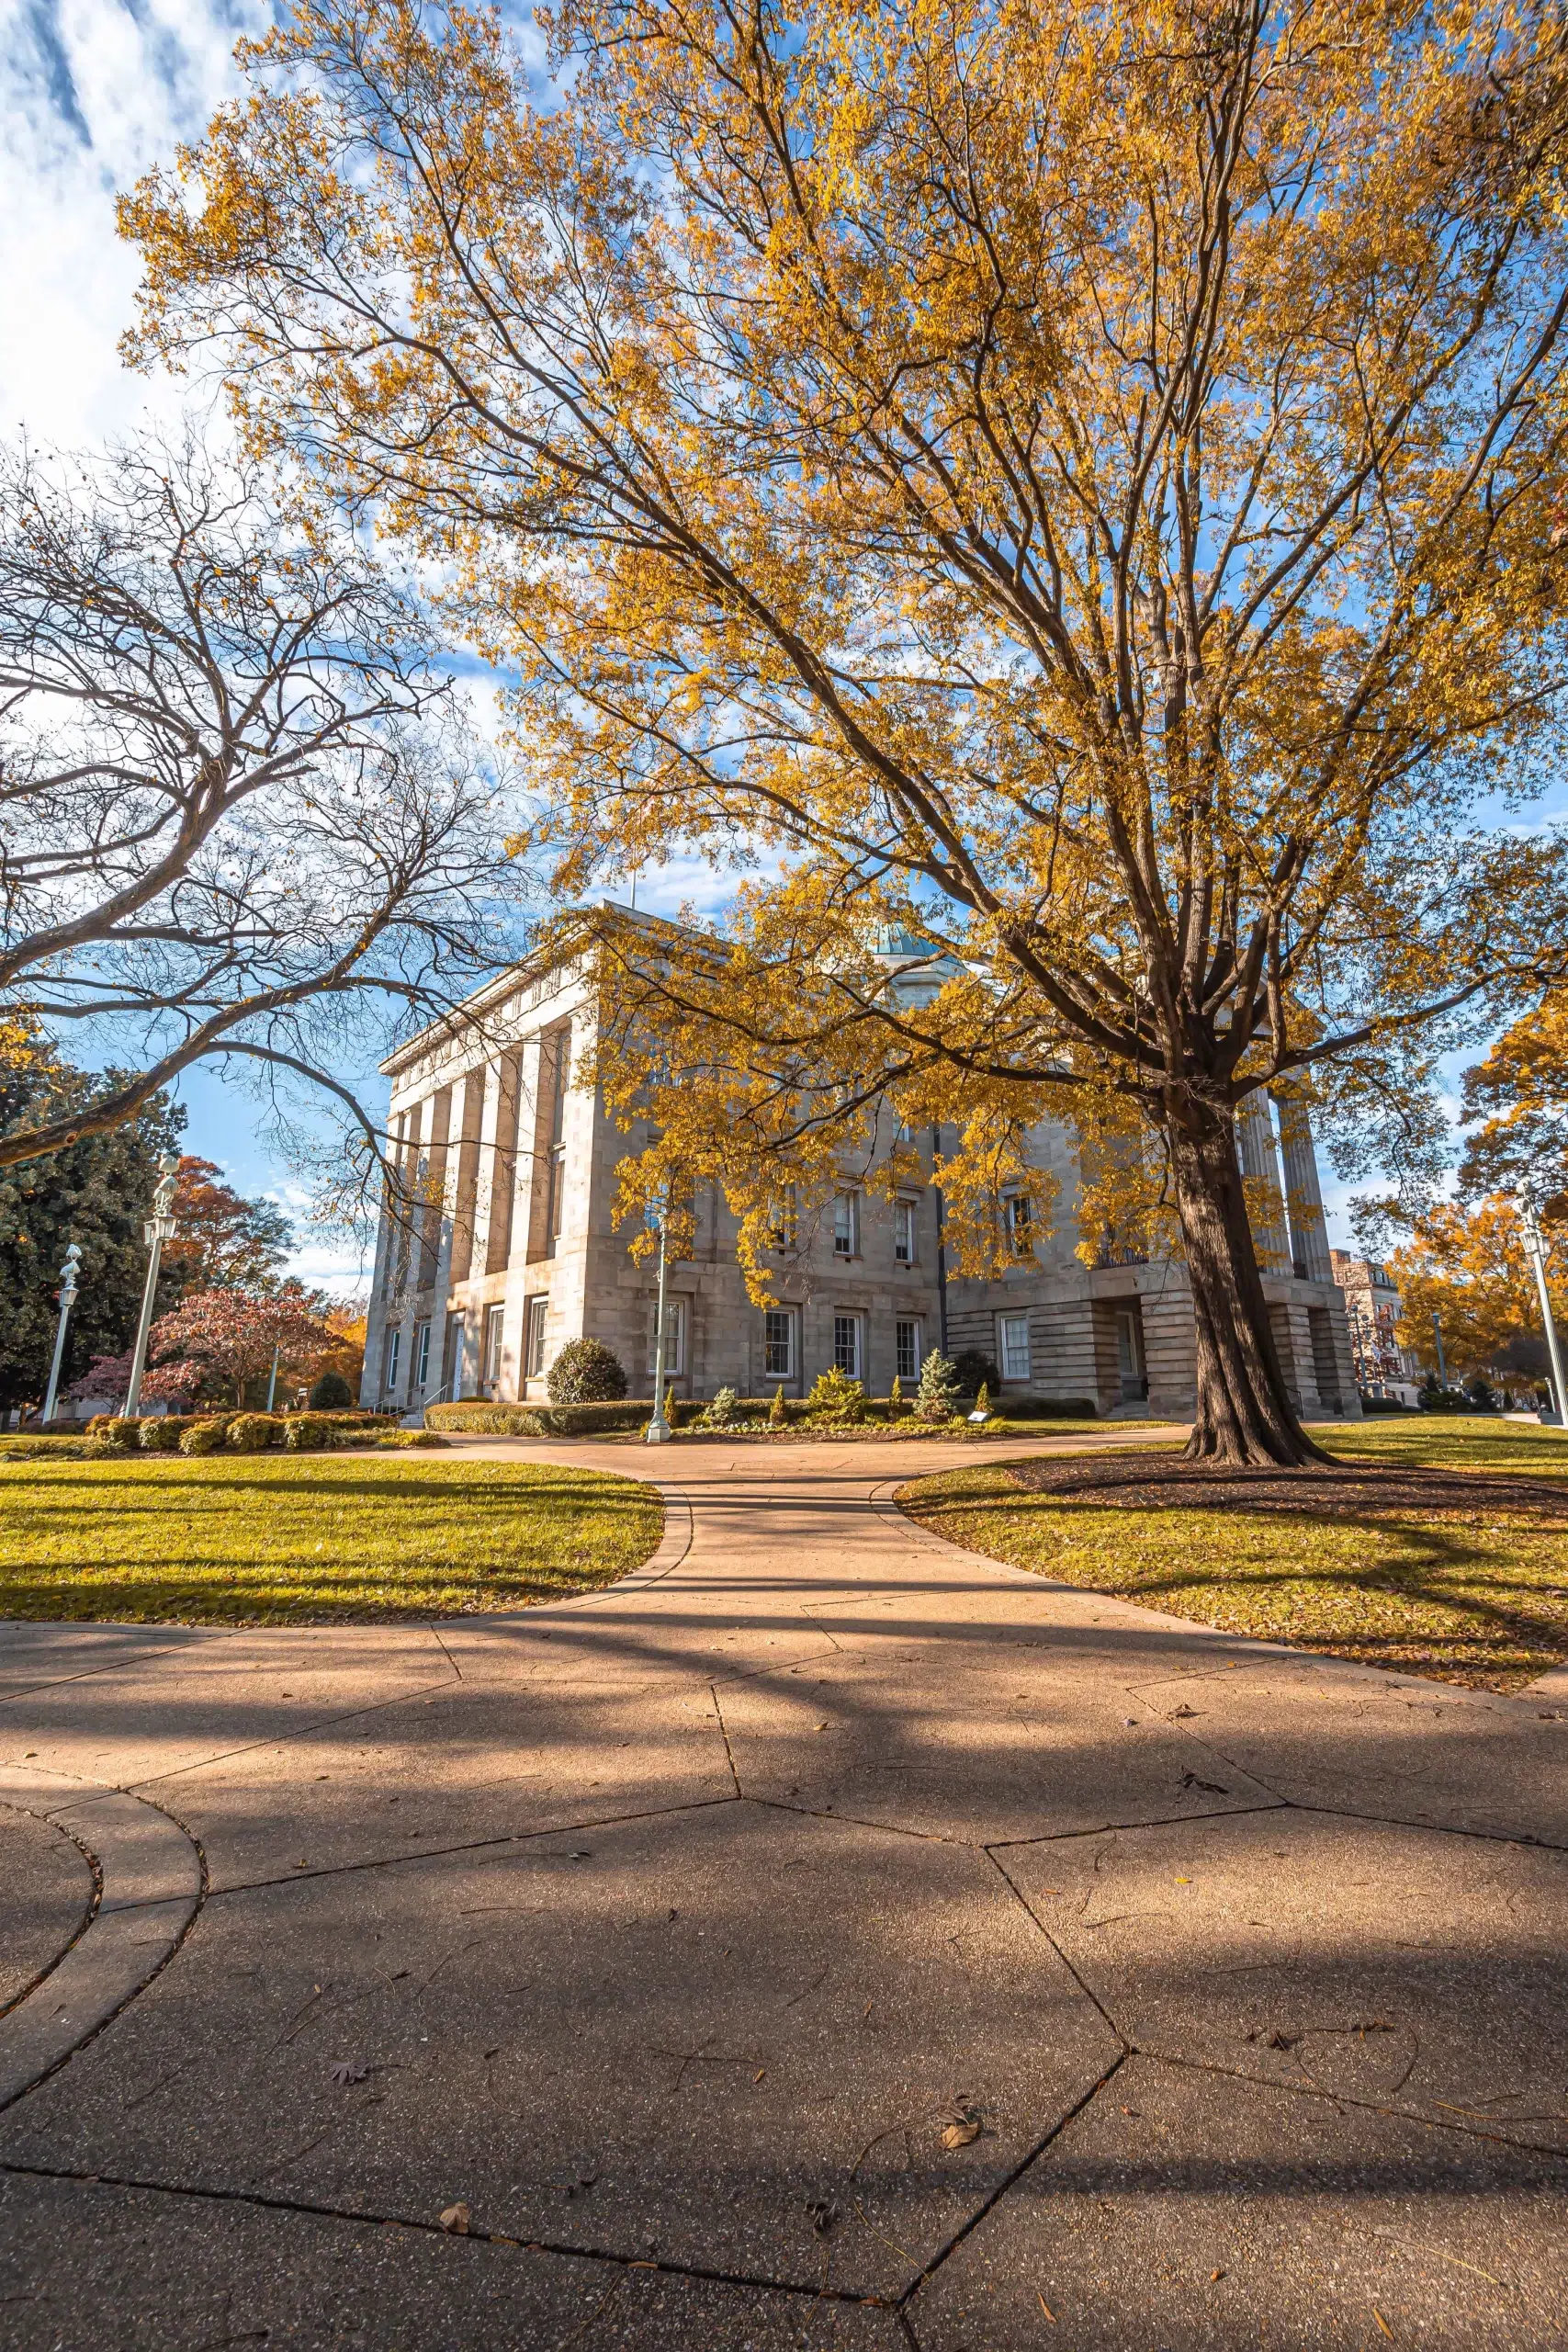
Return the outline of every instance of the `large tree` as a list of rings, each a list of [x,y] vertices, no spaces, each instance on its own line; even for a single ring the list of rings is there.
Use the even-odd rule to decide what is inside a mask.
[[[941,0],[879,10],[828,0],[790,11],[723,0],[565,0],[553,17],[562,96],[537,111],[499,16],[388,0],[307,0],[243,64],[252,86],[173,172],[153,174],[124,209],[147,267],[141,354],[214,362],[256,439],[278,441],[436,560],[452,612],[503,669],[550,797],[567,893],[690,845],[758,874],[722,955],[612,943],[625,1087],[638,1046],[664,1149],[720,1174],[766,1226],[762,1157],[809,1180],[867,1140],[876,1112],[958,1123],[973,1193],[1006,1176],[1022,1127],[1053,1108],[1091,1138],[1098,1216],[1123,1170],[1145,1207],[1173,1209],[1197,1311],[1199,1454],[1309,1460],[1271,1340],[1234,1140],[1236,1106],[1265,1085],[1378,1103],[1562,950],[1560,846],[1477,831],[1480,797],[1534,789],[1562,699],[1568,59],[1556,7],[1382,0]],[[873,955],[891,923],[953,952],[924,1006]]]
[[[151,1209],[160,1158],[176,1147],[185,1114],[157,1095],[111,1132],[91,1132],[47,1159],[0,1168],[0,1413],[43,1399],[56,1338],[60,1269],[71,1241],[82,1250],[79,1293],[69,1324],[64,1372],[67,1381],[96,1357],[115,1355],[130,1347],[148,1267],[141,1224]],[[0,1136],[70,1115],[103,1091],[101,1081],[64,1065],[40,1039],[13,1024],[0,1035]],[[179,1289],[178,1276],[164,1275],[158,1304],[170,1305]]]
[[[193,433],[169,444],[142,440],[94,465],[0,449],[0,1001],[58,1038],[85,1031],[119,1075],[0,1136],[3,1167],[130,1121],[180,1071],[203,1059],[274,1082],[314,1081],[372,1133],[338,1073],[449,1007],[491,965],[510,896],[493,772],[475,752],[419,605],[350,528],[250,457],[213,458]]]
[[[293,1238],[288,1217],[272,1201],[243,1198],[226,1181],[220,1166],[205,1159],[189,1154],[180,1156],[173,1207],[176,1233],[163,1252],[163,1264],[186,1292],[200,1292],[220,1287],[255,1290],[275,1287]]]

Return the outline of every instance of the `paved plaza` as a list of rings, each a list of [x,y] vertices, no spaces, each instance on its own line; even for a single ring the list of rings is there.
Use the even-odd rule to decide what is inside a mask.
[[[665,1541],[644,1570],[592,1599],[426,1627],[209,1630],[5,1623],[0,1643],[0,2346],[25,2351],[259,2346],[809,2352],[1199,2352],[1199,2346],[1561,2346],[1568,2321],[1568,1693],[1500,1698],[1271,1648],[983,1561],[911,1525],[890,1501],[901,1479],[975,1456],[950,1443],[770,1446],[711,1442],[649,1458],[624,1446],[571,1446],[570,1462],[669,1479]],[[550,1461],[549,1446],[471,1443],[476,1453]]]

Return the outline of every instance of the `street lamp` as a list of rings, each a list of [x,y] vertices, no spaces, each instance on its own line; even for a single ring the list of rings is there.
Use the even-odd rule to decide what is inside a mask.
[[[152,1216],[143,1223],[143,1237],[151,1253],[123,1416],[129,1419],[137,1414],[163,1245],[176,1232],[172,1205],[176,1182],[178,1160],[175,1154],[166,1154],[160,1161],[160,1181],[153,1193]]]
[[[671,1442],[671,1430],[665,1411],[667,1303],[667,1228],[669,1196],[667,1186],[658,1194],[659,1263],[655,1348],[653,1413],[646,1432],[646,1442],[651,1444]]]
[[[82,1252],[73,1242],[68,1246],[61,1271],[57,1334],[42,1419],[45,1426],[53,1419],[63,1357],[69,1315],[77,1295],[77,1276]]]
[[[1557,1420],[1564,1424],[1566,1397],[1562,1354],[1548,1289],[1544,1245],[1534,1205],[1527,1199],[1521,1202],[1521,1225],[1527,1250],[1533,1263],[1551,1367],[1551,1380]]]

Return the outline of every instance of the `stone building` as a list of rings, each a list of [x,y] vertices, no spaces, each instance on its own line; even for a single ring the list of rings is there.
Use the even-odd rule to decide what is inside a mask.
[[[467,1002],[462,1017],[434,1025],[389,1058],[391,1154],[422,1202],[411,1218],[384,1216],[378,1240],[362,1396],[366,1404],[411,1411],[446,1398],[542,1399],[554,1355],[578,1335],[603,1339],[626,1364],[633,1396],[650,1394],[656,1279],[613,1222],[616,1162],[637,1146],[577,1077],[596,1021],[593,986],[570,967],[533,982],[506,970]],[[804,1395],[820,1372],[835,1365],[885,1395],[897,1374],[909,1390],[930,1349],[976,1350],[998,1365],[1003,1396],[1074,1400],[1101,1412],[1190,1413],[1193,1398],[1193,1322],[1183,1269],[1163,1260],[1086,1266],[1077,1255],[1076,1170],[1070,1130],[1053,1122],[1037,1130],[1033,1148],[1057,1182],[1052,1214],[1032,1229],[1027,1199],[1002,1204],[1017,1261],[994,1282],[943,1277],[940,1195],[924,1181],[885,1201],[851,1179],[813,1230],[795,1232],[773,1263],[774,1304],[752,1305],[735,1256],[736,1221],[711,1188],[698,1191],[692,1256],[671,1267],[669,1368],[676,1394],[705,1398],[727,1384],[745,1395]],[[1343,1298],[1333,1282],[1310,1133],[1288,1107],[1277,1143],[1267,1104],[1254,1104],[1242,1127],[1243,1159],[1265,1208],[1260,1235],[1270,1309],[1292,1395],[1309,1417],[1359,1411]],[[919,943],[889,942],[888,963],[898,973]],[[939,984],[929,969],[908,989]],[[929,1171],[931,1141],[916,1144]]]
[[[1403,1308],[1400,1295],[1393,1275],[1384,1264],[1336,1249],[1331,1254],[1334,1277],[1344,1295],[1350,1342],[1359,1387],[1364,1392],[1413,1405],[1424,1374],[1416,1352],[1399,1344],[1394,1331]]]

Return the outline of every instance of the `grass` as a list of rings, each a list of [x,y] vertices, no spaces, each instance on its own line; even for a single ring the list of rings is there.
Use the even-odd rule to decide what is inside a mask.
[[[1441,1509],[1408,1499],[1313,1508],[1310,1482],[1287,1509],[1124,1507],[1021,1487],[1008,1464],[988,1462],[909,1484],[897,1499],[913,1519],[967,1548],[1082,1587],[1113,1593],[1225,1630],[1479,1688],[1513,1691],[1568,1658],[1568,1521],[1545,1523],[1523,1503],[1478,1484],[1475,1496],[1445,1494]],[[1313,1436],[1338,1459],[1412,1472],[1429,1469],[1550,1482],[1553,1491],[1568,1477],[1568,1438],[1553,1430],[1480,1418],[1423,1417],[1314,1428]]]
[[[526,1606],[597,1588],[642,1563],[660,1540],[663,1505],[649,1486],[599,1472],[539,1465],[333,1454],[296,1457],[274,1455],[6,1464],[0,1467],[0,1617],[200,1623],[387,1622]]]

